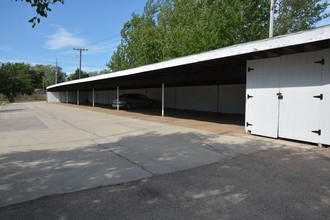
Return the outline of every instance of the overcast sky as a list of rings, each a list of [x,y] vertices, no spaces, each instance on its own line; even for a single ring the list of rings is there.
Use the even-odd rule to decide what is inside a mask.
[[[0,62],[26,62],[32,64],[50,64],[55,65],[56,59],[58,59],[58,64],[62,67],[64,72],[71,73],[79,66],[79,52],[72,49],[75,48],[85,48],[89,50],[83,53],[82,71],[98,71],[104,69],[112,54],[116,47],[120,42],[120,31],[124,23],[129,20],[133,12],[141,14],[143,10],[146,0],[65,0],[65,5],[57,4],[52,7],[53,11],[49,13],[48,19],[42,18],[41,23],[34,28],[27,21],[35,16],[35,11],[27,4],[23,2],[16,2],[13,0],[0,0],[0,23],[1,27],[0,36]],[[330,24],[330,18],[318,24],[320,25]]]

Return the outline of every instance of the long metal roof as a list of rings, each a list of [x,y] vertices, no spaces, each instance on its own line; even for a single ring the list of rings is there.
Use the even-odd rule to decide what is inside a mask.
[[[54,91],[77,89],[88,89],[93,88],[100,89],[109,88],[121,84],[127,87],[152,86],[165,81],[170,84],[183,84],[185,81],[193,83],[200,82],[199,76],[202,71],[204,73],[202,78],[205,79],[205,84],[215,80],[225,82],[244,81],[246,65],[246,60],[279,56],[285,54],[289,54],[317,50],[330,47],[330,25],[325,26],[313,29],[256,41],[239,44],[223,48],[201,53],[178,58],[166,61],[143,66],[121,71],[61,83],[47,87],[47,90]],[[222,76],[227,72],[234,76],[228,78]],[[144,82],[137,83],[136,81],[140,79],[140,75]],[[172,80],[166,79],[168,75]]]

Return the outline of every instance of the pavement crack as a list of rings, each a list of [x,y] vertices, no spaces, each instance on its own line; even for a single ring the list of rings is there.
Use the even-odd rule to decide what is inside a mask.
[[[64,122],[64,123],[69,125],[72,126],[72,127],[85,132],[93,135],[99,138],[101,138],[103,137],[96,134],[97,133],[92,132],[89,130],[83,129],[77,126],[72,123],[69,122],[64,119],[61,120]]]
[[[101,148],[103,148],[107,150],[111,153],[133,164],[134,165],[139,167],[144,171],[150,174],[151,175],[153,175],[153,173],[142,165],[137,163],[134,161],[128,158],[123,155],[122,155],[107,147],[103,145],[99,144],[95,141],[93,142],[96,144]]]

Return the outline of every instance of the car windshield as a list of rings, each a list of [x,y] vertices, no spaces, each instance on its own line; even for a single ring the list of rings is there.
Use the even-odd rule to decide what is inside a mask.
[[[138,93],[137,98],[142,99],[147,99],[147,97],[143,95],[139,94]]]
[[[147,97],[141,94],[123,94],[125,95],[120,95],[119,98],[124,99],[147,99]]]

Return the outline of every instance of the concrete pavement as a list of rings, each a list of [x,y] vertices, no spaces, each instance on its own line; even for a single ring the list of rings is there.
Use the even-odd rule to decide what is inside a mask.
[[[209,165],[162,175],[155,175],[141,180],[110,186],[103,187],[72,193],[50,196],[24,203],[0,208],[0,219],[129,219],[218,219],[313,219],[329,219],[330,213],[330,150],[319,148],[308,149],[287,147],[279,147],[268,150],[246,155],[229,160],[225,160]]]
[[[277,147],[283,144],[269,142],[247,137],[236,137],[183,127],[101,113],[58,105],[39,102],[10,104],[2,107],[0,115],[0,207],[30,200],[49,195],[72,192],[101,186],[121,183],[145,178],[157,174],[163,174],[188,169],[205,165],[247,154]]]

